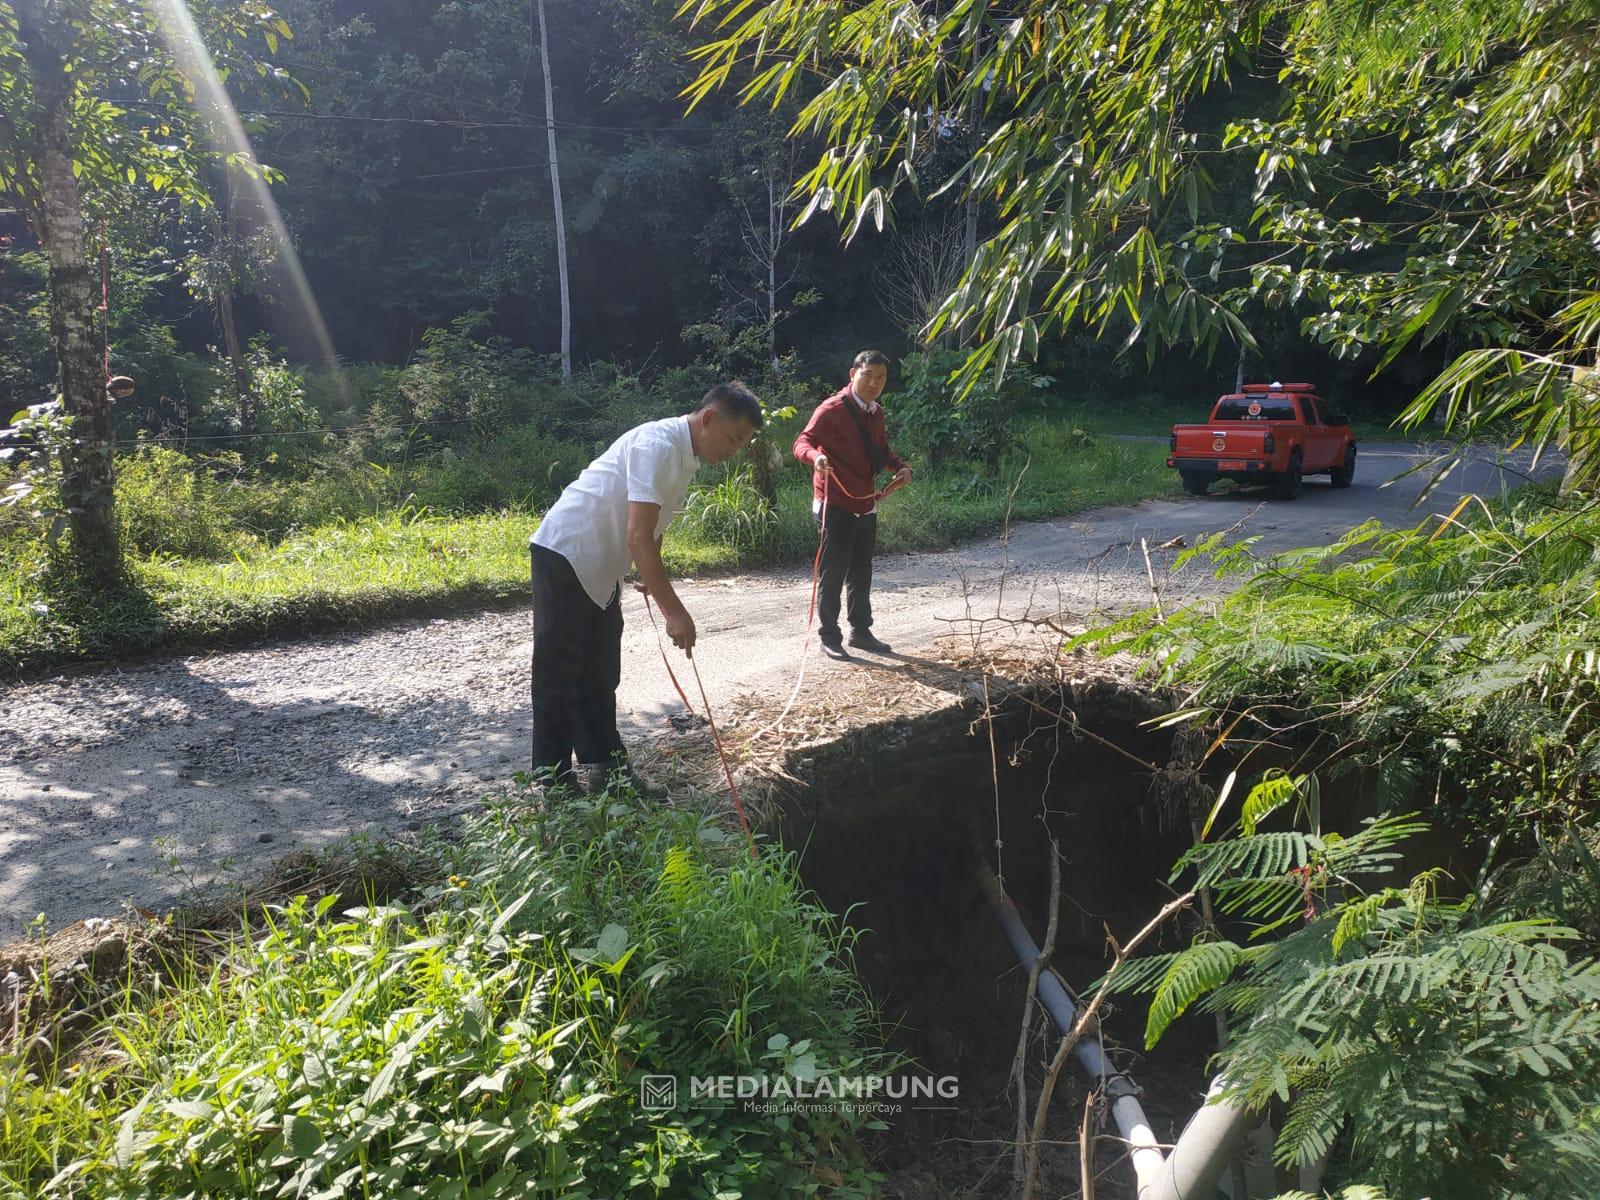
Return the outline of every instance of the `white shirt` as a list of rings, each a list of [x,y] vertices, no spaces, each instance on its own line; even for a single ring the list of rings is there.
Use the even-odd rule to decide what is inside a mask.
[[[588,596],[600,607],[606,608],[633,560],[626,543],[629,502],[655,503],[661,507],[655,533],[659,539],[675,516],[686,506],[689,485],[699,465],[691,438],[690,417],[674,417],[641,424],[620,436],[571,483],[547,512],[529,542],[560,554],[568,560]]]

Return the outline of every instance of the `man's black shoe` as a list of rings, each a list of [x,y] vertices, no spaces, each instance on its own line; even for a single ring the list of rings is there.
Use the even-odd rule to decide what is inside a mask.
[[[824,641],[820,643],[823,651],[828,657],[841,661],[850,661],[851,657],[840,642]]]
[[[870,631],[856,631],[849,637],[849,645],[879,654],[885,654],[890,653],[891,647],[871,634]]]

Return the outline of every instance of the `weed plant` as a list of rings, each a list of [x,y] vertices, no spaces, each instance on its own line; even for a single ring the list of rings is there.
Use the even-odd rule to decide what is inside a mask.
[[[1176,865],[1171,879],[1213,889],[1231,936],[1201,935],[1187,950],[1132,959],[1111,977],[1112,990],[1152,993],[1145,1040],[1150,1047],[1190,1005],[1227,1015],[1233,1032],[1217,1063],[1233,1100],[1259,1112],[1277,1107],[1275,1159],[1284,1168],[1323,1163],[1338,1181],[1380,1189],[1392,1196],[1527,1198],[1594,1195],[1600,1186],[1600,1142],[1593,1117],[1600,1108],[1600,968],[1590,956],[1572,953],[1581,935],[1546,919],[1527,919],[1496,901],[1490,876],[1462,898],[1443,896],[1444,873],[1436,868],[1396,880],[1400,845],[1426,827],[1407,815],[1376,818],[1348,835],[1257,827],[1295,792],[1268,784],[1251,792],[1238,836],[1201,840]]]
[[[510,804],[472,823],[431,886],[404,901],[336,910],[333,897],[278,905],[211,966],[179,964],[172,983],[131,980],[73,1054],[27,1054],[14,1039],[0,1058],[0,1194],[61,1197],[543,1197],[867,1195],[876,1183],[859,1146],[869,1117],[846,1107],[782,1114],[746,1113],[739,1102],[689,1102],[689,1078],[769,1072],[799,1079],[885,1070],[875,1018],[849,966],[850,940],[801,888],[792,857],[768,849],[755,858],[706,817],[642,806],[629,792],[591,798],[559,796],[549,808]],[[677,1077],[679,1103],[660,1112],[642,1107],[640,1082],[649,1075]]]

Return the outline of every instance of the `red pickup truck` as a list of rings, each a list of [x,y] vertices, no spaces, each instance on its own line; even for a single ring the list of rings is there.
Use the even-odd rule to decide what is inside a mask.
[[[1328,474],[1333,488],[1349,487],[1353,479],[1358,451],[1347,419],[1317,394],[1312,383],[1245,384],[1240,392],[1223,395],[1217,401],[1207,424],[1173,425],[1167,466],[1178,469],[1186,493],[1203,495],[1214,480],[1224,478],[1244,482],[1269,483],[1278,497],[1291,500],[1299,495],[1304,475]]]

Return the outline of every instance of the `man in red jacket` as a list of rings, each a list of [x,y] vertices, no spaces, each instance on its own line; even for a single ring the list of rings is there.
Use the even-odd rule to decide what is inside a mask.
[[[876,534],[876,476],[886,468],[897,472],[883,494],[909,483],[911,470],[889,447],[880,398],[887,381],[889,358],[875,349],[858,353],[849,372],[850,385],[819,405],[792,448],[796,458],[814,469],[814,512],[821,527],[822,549],[818,603],[819,635],[824,652],[834,659],[848,660],[839,623],[841,588],[847,592],[847,617],[851,627],[850,646],[882,654],[891,648],[873,635],[870,590]]]

